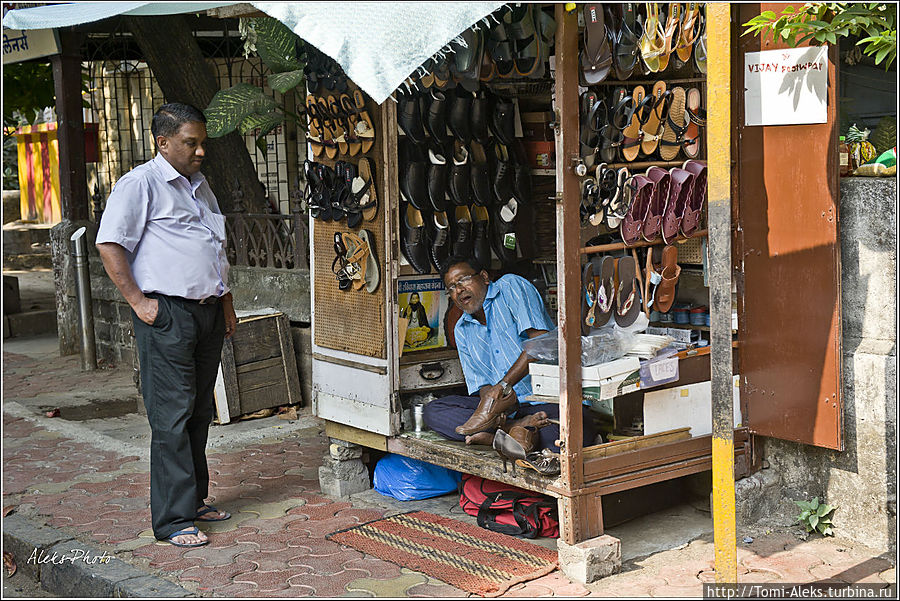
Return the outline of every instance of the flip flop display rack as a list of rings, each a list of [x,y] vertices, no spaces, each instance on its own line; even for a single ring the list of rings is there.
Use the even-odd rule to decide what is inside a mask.
[[[587,257],[583,280],[583,329],[585,333],[608,322],[612,315],[621,327],[634,323],[640,312],[668,313],[675,298],[675,288],[680,272],[676,242],[705,234],[703,227],[706,200],[705,119],[706,78],[705,3],[588,3],[578,5],[581,33],[579,46],[580,84],[579,130],[581,191],[580,215],[591,242],[581,253]],[[647,248],[640,257],[637,247]],[[665,246],[661,253],[653,246]]]

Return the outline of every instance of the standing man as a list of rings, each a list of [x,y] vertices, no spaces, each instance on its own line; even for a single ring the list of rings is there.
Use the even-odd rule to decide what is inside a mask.
[[[109,196],[95,242],[107,273],[130,306],[141,368],[142,393],[152,432],[150,461],[152,525],[155,537],[178,546],[192,547],[207,544],[209,538],[194,525],[194,521],[221,521],[231,516],[205,503],[209,480],[205,449],[214,409],[213,392],[224,337],[231,337],[237,322],[227,281],[229,267],[225,251],[225,217],[220,213],[215,196],[200,169],[205,154],[206,118],[200,110],[182,103],[164,104],[153,116],[151,129],[158,151],[156,157],[120,178]]]

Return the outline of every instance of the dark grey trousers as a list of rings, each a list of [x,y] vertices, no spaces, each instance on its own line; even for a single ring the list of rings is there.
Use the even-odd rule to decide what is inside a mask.
[[[153,325],[147,325],[132,311],[132,316],[140,364],[142,393],[152,433],[150,459],[152,527],[155,537],[161,540],[182,529],[192,526],[198,507],[202,506],[208,494],[209,475],[205,451],[209,427],[214,415],[214,388],[224,337],[224,314],[220,303],[202,305],[182,299],[158,294],[147,294],[158,300],[159,310]]]

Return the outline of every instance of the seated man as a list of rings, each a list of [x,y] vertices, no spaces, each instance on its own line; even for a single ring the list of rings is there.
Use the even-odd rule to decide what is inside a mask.
[[[555,327],[536,288],[524,278],[508,273],[492,283],[488,273],[475,259],[456,256],[450,259],[442,273],[443,281],[451,299],[464,313],[455,326],[455,340],[469,394],[478,396],[450,396],[436,399],[425,405],[424,420],[428,427],[449,439],[463,441],[469,444],[491,444],[497,427],[509,430],[516,426],[532,426],[539,429],[539,441],[534,449],[548,448],[558,452],[559,425],[548,420],[559,418],[559,404],[532,404],[523,399],[533,393],[527,366],[532,360],[523,349],[524,341],[545,333]],[[593,445],[595,432],[588,408],[583,406],[583,445]]]

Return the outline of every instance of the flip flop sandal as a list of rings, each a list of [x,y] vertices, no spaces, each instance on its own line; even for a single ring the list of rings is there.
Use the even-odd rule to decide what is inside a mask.
[[[701,91],[697,88],[690,88],[687,93],[687,108],[688,120],[683,149],[684,155],[693,160],[698,157],[700,153],[700,142],[701,128],[706,127],[706,110],[701,108]]]
[[[654,182],[644,175],[639,174],[632,177],[628,184],[631,188],[631,201],[625,216],[620,223],[620,233],[625,246],[629,247],[640,241],[644,218],[648,210]]]
[[[695,232],[700,228],[700,223],[704,204],[706,200],[707,186],[707,168],[705,163],[693,160],[689,160],[684,163],[683,168],[695,175],[693,184],[690,189],[680,227],[682,234],[686,237],[692,237]]]
[[[630,195],[626,193],[630,190],[626,184],[630,175],[627,167],[621,167],[616,172],[616,193],[613,199],[610,203],[607,213],[607,227],[612,230],[616,230],[624,217],[630,204]]]
[[[642,237],[649,242],[657,240],[660,236],[662,224],[662,220],[670,194],[669,194],[671,183],[669,172],[662,168],[652,165],[646,172],[647,177],[654,182],[649,206],[645,215],[641,232]]]
[[[368,251],[365,261],[366,265],[363,271],[363,277],[365,289],[369,293],[374,293],[379,284],[380,276],[376,254],[374,234],[368,230],[363,229],[358,233],[361,240],[366,244]]]
[[[688,125],[685,118],[685,89],[676,86],[671,92],[671,104],[666,121],[666,126],[663,131],[659,146],[659,155],[662,160],[669,161],[674,160],[685,141],[685,135],[688,129]]]
[[[307,141],[310,145],[314,157],[321,156],[325,149],[322,138],[323,127],[315,97],[309,94],[306,101],[307,111]]]
[[[345,271],[352,279],[351,285],[354,290],[360,290],[366,286],[366,273],[369,265],[367,259],[370,252],[369,245],[359,236],[351,232],[345,232],[341,234],[344,244],[347,249],[347,267]]]
[[[624,139],[623,131],[630,123],[634,105],[634,99],[627,95],[625,88],[618,88],[613,92],[612,101],[613,111],[608,124],[602,127],[600,131],[600,147],[599,151],[601,159],[609,164],[615,162]]]
[[[507,32],[513,41],[516,49],[515,66],[515,73],[522,77],[530,77],[534,74],[541,62],[540,58],[542,54],[542,40],[537,34],[534,21],[533,4],[520,4],[512,9],[504,18],[507,23]]]
[[[592,167],[595,159],[594,154],[598,141],[595,131],[591,127],[592,113],[592,109],[599,104],[597,94],[592,91],[587,91],[582,94],[581,99],[580,143],[580,151],[582,159],[587,167]]]
[[[699,3],[687,3],[685,8],[675,51],[677,59],[682,64],[686,64],[691,61],[692,49],[699,35],[700,13]]]
[[[662,233],[663,241],[667,244],[671,244],[677,239],[688,196],[690,194],[694,179],[694,175],[690,172],[674,166],[670,171],[670,189],[669,198],[663,218]]]
[[[640,26],[640,22],[637,18],[636,3],[626,3],[621,5],[607,5],[607,9],[610,11],[611,21],[617,23],[618,27],[613,30],[613,66],[618,80],[624,81],[630,78],[638,64],[639,56],[639,43],[641,35],[637,31]]]
[[[173,540],[175,537],[185,535],[191,535],[198,536],[200,531],[198,527],[194,526],[194,527],[182,529],[169,535],[165,540],[171,544],[178,547],[199,547],[209,543],[209,539],[194,543],[179,543]]]
[[[322,125],[322,142],[325,148],[326,157],[330,159],[335,159],[339,150],[338,146],[336,128],[333,117],[329,110],[325,99],[316,98],[316,111]]]
[[[231,514],[227,512],[221,512],[215,507],[211,505],[205,505],[203,509],[202,509],[196,514],[195,519],[196,520],[207,522],[213,522],[224,521],[230,519]],[[208,518],[204,518],[202,517],[210,513],[224,513],[226,517]]]
[[[706,27],[705,6],[703,6],[703,13],[701,16],[701,32],[696,42],[694,52],[694,62],[697,69],[701,74],[707,74],[707,60],[706,37]]]
[[[351,192],[355,197],[364,219],[370,222],[375,220],[378,208],[378,200],[376,190],[374,184],[374,171],[371,162],[368,158],[363,158],[359,160],[358,171],[358,176],[354,181],[351,187]]]
[[[356,108],[355,104],[347,94],[341,94],[339,101],[342,108],[342,112],[346,117],[347,125],[346,134],[350,156],[355,156],[360,153],[362,146],[362,141],[358,134],[360,119],[359,114]]]
[[[349,144],[347,140],[347,133],[349,129],[349,124],[347,115],[341,108],[335,96],[329,95],[327,98],[327,104],[332,122],[332,127],[335,134],[335,140],[338,145],[339,153],[345,155],[349,155]]]
[[[630,162],[634,161],[639,155],[642,135],[641,108],[652,102],[652,97],[646,97],[643,86],[636,86],[633,92],[632,97],[634,105],[634,109],[631,113],[631,118],[626,128],[622,131],[623,137],[621,149],[622,155],[625,161]]]
[[[357,113],[359,117],[356,126],[356,134],[361,140],[361,149],[363,153],[368,153],[371,149],[375,142],[376,132],[371,118],[366,108],[365,99],[362,92],[357,89],[352,93]]]
[[[662,262],[659,268],[660,278],[660,282],[656,290],[656,295],[654,303],[654,309],[661,313],[665,313],[669,311],[674,303],[676,286],[679,278],[681,269],[677,262],[677,247],[673,245],[668,245],[662,249]]]
[[[602,82],[608,75],[612,67],[613,58],[609,43],[609,35],[605,21],[603,5],[599,3],[586,3],[583,9],[584,23],[584,40],[581,58],[582,76],[587,85],[592,85]]]
[[[601,327],[607,324],[612,314],[612,308],[614,301],[615,279],[615,258],[610,256],[594,257],[593,260],[596,285],[596,317],[594,327]]]
[[[629,255],[616,259],[616,269],[617,277],[615,321],[621,327],[627,327],[633,324],[641,310],[642,304],[639,298],[641,291],[637,278],[637,268],[635,260]]]
[[[646,3],[646,16],[643,27],[643,31],[639,41],[639,48],[642,61],[648,72],[658,72],[660,69],[660,56],[665,50],[665,32],[659,18],[659,6],[655,3]]]
[[[582,316],[583,316],[581,328],[583,336],[588,335],[596,320],[596,291],[594,282],[593,265],[589,260],[584,267],[582,279]]]
[[[642,132],[641,151],[648,157],[652,155],[657,149],[669,108],[671,95],[666,89],[666,83],[663,81],[657,81],[652,90],[653,103],[653,107],[646,122],[642,123]]]
[[[649,313],[653,306],[658,287],[662,280],[661,269],[657,269],[654,265],[652,259],[654,247],[649,247],[647,250],[643,294],[644,309],[649,319]]]
[[[669,8],[665,26],[663,32],[665,43],[664,51],[659,55],[659,72],[664,71],[668,66],[670,57],[673,52],[680,34],[679,29],[681,22],[682,11],[680,3],[668,3]]]

